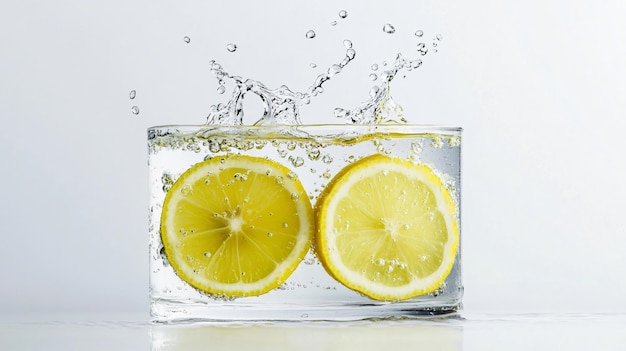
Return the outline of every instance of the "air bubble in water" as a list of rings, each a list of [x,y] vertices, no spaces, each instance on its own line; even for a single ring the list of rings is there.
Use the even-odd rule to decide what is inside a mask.
[[[138,106],[132,106],[131,108],[131,112],[136,115],[138,115],[140,111],[139,110]]]
[[[238,49],[237,48],[236,44],[232,43],[228,43],[226,47],[229,52],[234,52]]]
[[[346,10],[341,10],[339,13],[339,17],[342,18],[346,18],[348,14]]]
[[[191,40],[189,36],[185,36],[184,38],[184,42],[186,43],[190,43]]]
[[[136,96],[136,92],[135,90],[131,90],[129,94],[129,97],[131,100],[135,98]]]
[[[392,34],[395,33],[395,27],[392,25],[388,23],[384,25],[383,30],[384,32],[388,34]]]
[[[424,33],[422,30],[418,30],[415,32],[415,36],[420,37],[422,37]]]
[[[310,31],[307,31],[305,35],[307,39],[311,39],[315,38],[316,34],[313,30],[308,30]]]

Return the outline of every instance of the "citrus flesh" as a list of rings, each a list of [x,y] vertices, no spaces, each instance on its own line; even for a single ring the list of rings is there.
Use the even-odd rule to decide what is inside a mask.
[[[432,292],[441,286],[452,269],[458,248],[459,236],[455,204],[451,195],[437,175],[427,166],[381,155],[374,155],[362,159],[346,167],[335,176],[318,199],[315,210],[317,229],[315,240],[316,254],[329,274],[345,286],[376,300],[398,301]]]
[[[182,174],[166,195],[161,218],[161,236],[167,258],[180,278],[195,288],[210,294],[229,297],[256,296],[267,292],[281,285],[291,274],[309,250],[313,234],[313,211],[307,195],[297,176],[287,168],[273,161],[256,157],[234,155],[214,158],[197,164]]]

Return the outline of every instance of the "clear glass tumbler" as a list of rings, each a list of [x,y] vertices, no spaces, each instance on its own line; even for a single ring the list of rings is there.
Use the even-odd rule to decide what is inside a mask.
[[[461,128],[418,125],[394,124],[390,125],[199,126],[161,126],[148,128],[150,293],[152,319],[157,322],[204,321],[353,320],[373,318],[417,318],[455,315],[461,308],[462,295],[460,234]]]

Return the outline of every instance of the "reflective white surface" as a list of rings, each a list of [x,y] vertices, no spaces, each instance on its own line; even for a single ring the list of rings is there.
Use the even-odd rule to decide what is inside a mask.
[[[530,314],[516,315],[494,314],[464,314],[462,318],[455,319],[424,321],[369,321],[350,323],[325,323],[245,324],[222,325],[204,324],[172,325],[157,325],[142,321],[142,317],[108,317],[100,319],[96,316],[66,319],[62,321],[26,319],[12,321],[3,319],[0,323],[0,350],[168,350],[378,350],[388,350],[396,348],[451,351],[467,350],[626,350],[626,314],[620,314]]]

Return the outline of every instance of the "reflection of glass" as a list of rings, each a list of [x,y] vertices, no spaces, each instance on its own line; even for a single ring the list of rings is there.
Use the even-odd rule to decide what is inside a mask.
[[[350,320],[375,317],[402,317],[438,315],[457,312],[461,303],[462,291],[459,242],[451,239],[460,232],[460,128],[408,125],[310,125],[288,126],[209,126],[157,126],[148,129],[150,200],[150,284],[152,317],[157,321],[196,320]],[[305,203],[310,207],[312,242],[303,246],[307,256],[295,260],[295,271],[277,275],[278,283],[267,292],[252,291],[247,297],[238,296],[253,275],[268,269],[262,264],[256,265],[238,261],[232,252],[249,252],[250,247],[263,253],[257,257],[270,257],[279,267],[283,257],[271,250],[284,250],[298,240],[286,239],[280,249],[270,246],[294,228],[302,228],[306,214],[287,211],[294,221],[285,221],[277,231],[264,228],[263,237],[247,241],[271,221],[259,225],[247,223],[246,213],[256,213],[255,218],[279,213],[294,202]],[[328,246],[329,257],[339,251],[339,259],[320,262],[314,247],[325,233],[320,223],[331,223],[341,216],[341,228],[356,227],[366,216],[357,210],[332,213],[326,210],[328,204],[317,200],[329,195],[351,196],[356,192],[361,194],[354,207],[367,203],[376,203],[395,195],[392,208],[382,211],[385,217],[401,213],[406,222],[389,224],[386,217],[370,227],[362,227],[352,236],[357,244],[343,247],[337,233],[337,247]],[[420,292],[408,289],[391,297],[356,287],[352,276],[341,276],[337,267],[347,257],[364,266],[359,273],[386,283],[392,290],[433,267],[442,267],[441,280],[433,279],[428,290]],[[372,194],[344,179],[356,169],[365,174],[372,167],[379,167],[372,179],[383,179],[391,170],[393,177],[381,185],[372,186]],[[171,225],[162,223],[164,202],[169,201],[169,219],[207,218],[205,222],[224,224],[205,228],[184,225],[177,222]],[[374,229],[389,234],[389,238],[358,243]],[[432,232],[414,251],[414,231]],[[238,238],[236,248],[228,252],[224,243],[234,237]],[[210,290],[214,287],[235,286],[234,293]],[[303,191],[300,195],[284,184],[301,184]],[[282,201],[278,194],[282,191],[292,191],[290,200]],[[203,213],[203,206],[211,209],[224,205],[225,210]],[[376,247],[375,253],[360,257],[372,247]],[[411,270],[415,261],[423,261],[417,269]],[[198,170],[205,172],[195,178],[190,175]],[[329,221],[317,220],[326,212]],[[253,206],[268,208],[257,213]],[[356,173],[355,183],[364,177]],[[429,206],[431,212],[418,212]],[[261,185],[250,185],[253,178]],[[264,194],[262,198],[254,198],[256,193]],[[421,218],[418,226],[411,221]],[[222,236],[218,241],[211,233]]]
[[[265,325],[259,324],[235,325],[153,325],[151,331],[152,351],[235,350],[330,350],[374,350],[378,351],[387,349],[391,346],[401,346],[408,349],[458,351],[463,349],[463,326],[452,319],[443,323],[411,323],[407,321],[380,321],[376,323],[366,322],[362,324],[297,324]]]

